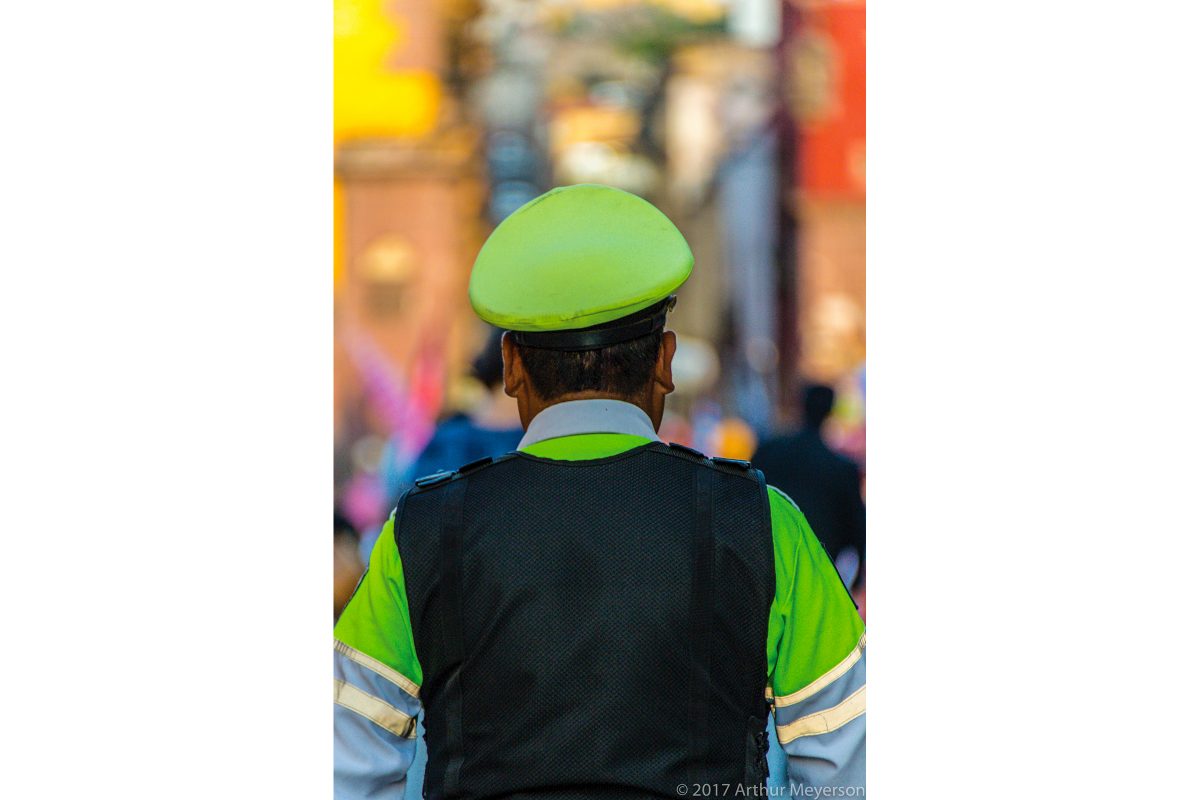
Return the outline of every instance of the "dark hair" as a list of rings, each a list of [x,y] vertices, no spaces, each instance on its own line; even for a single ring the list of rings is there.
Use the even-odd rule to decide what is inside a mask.
[[[548,400],[565,394],[587,391],[596,391],[627,398],[636,396],[644,390],[652,378],[662,339],[662,329],[645,336],[593,350],[573,352],[536,348],[517,344],[517,349],[534,391],[542,398]]]
[[[834,405],[835,397],[835,392],[830,386],[822,384],[813,384],[806,387],[804,391],[803,400],[804,426],[810,428],[818,428],[830,414]]]

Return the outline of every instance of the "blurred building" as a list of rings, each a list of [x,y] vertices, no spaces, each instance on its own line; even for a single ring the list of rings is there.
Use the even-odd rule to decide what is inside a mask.
[[[861,0],[790,0],[784,7],[783,86],[797,141],[792,168],[792,203],[802,231],[799,241],[800,357],[801,371],[810,378],[833,382],[861,366],[865,356],[865,132],[865,3]]]
[[[445,400],[449,376],[461,374],[478,335],[465,296],[470,263],[486,232],[479,215],[485,196],[476,130],[462,118],[452,82],[455,71],[453,36],[476,11],[471,5],[421,0],[335,0],[335,160],[335,453],[341,467],[334,477],[346,481],[369,465],[370,457],[355,458],[356,453],[382,451],[382,440],[398,436],[403,450],[418,452]],[[365,518],[353,500],[347,510],[361,524]],[[376,439],[379,447],[363,447]]]
[[[861,422],[862,394],[844,388],[864,386],[864,3],[854,0],[335,0],[335,480],[353,508],[384,507],[364,477],[385,448],[415,457],[437,418],[458,403],[466,361],[485,333],[468,308],[465,290],[473,257],[492,226],[552,185],[597,181],[641,194],[664,210],[692,243],[698,265],[671,323],[681,336],[678,390],[668,401],[668,438],[735,450],[790,417],[793,384],[799,375],[837,382],[848,400],[842,411],[849,431]]]

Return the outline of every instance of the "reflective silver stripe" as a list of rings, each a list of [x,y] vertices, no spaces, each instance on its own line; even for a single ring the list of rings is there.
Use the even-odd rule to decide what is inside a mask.
[[[370,656],[347,645],[335,639],[335,651],[394,684],[413,698],[419,699],[419,685],[409,679],[400,672]]]
[[[864,713],[866,705],[865,684],[833,708],[802,717],[786,725],[778,727],[777,732],[780,743],[785,744],[798,738],[826,733],[836,730]]]
[[[359,714],[399,737],[406,738],[415,738],[416,732],[415,719],[381,700],[370,695],[358,688],[341,680],[334,679],[335,690],[334,699],[335,703]]]
[[[775,703],[776,708],[792,705],[802,702],[833,683],[839,678],[845,674],[860,660],[864,653],[866,644],[864,632],[855,648],[840,662],[830,670],[805,687],[791,694],[776,698]]]

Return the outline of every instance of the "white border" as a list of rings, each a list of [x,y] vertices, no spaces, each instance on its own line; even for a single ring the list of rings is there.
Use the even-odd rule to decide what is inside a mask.
[[[1197,664],[1186,635],[1195,605],[1196,302],[1198,149],[1195,24],[1185,3],[873,3],[869,11],[870,626],[872,634],[869,784],[877,797],[1182,797],[1190,791]],[[331,22],[328,6],[140,3],[22,3],[7,11],[1,60],[6,110],[0,145],[5,192],[0,329],[4,348],[3,431],[7,630],[4,796],[328,797],[330,782],[328,675],[331,410],[330,160]]]

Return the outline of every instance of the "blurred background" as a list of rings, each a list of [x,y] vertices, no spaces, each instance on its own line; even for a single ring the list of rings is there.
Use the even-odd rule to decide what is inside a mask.
[[[590,182],[612,185],[646,197],[673,220],[690,242],[697,264],[668,323],[679,335],[675,382],[660,436],[717,455],[758,460],[765,442],[801,428],[806,387],[823,383],[836,391],[831,414],[815,431],[828,454],[794,456],[792,439],[777,440],[767,479],[785,490],[793,464],[851,463],[856,497],[829,499],[831,523],[822,531],[811,511],[826,499],[799,500],[865,611],[862,535],[832,529],[860,529],[865,451],[865,4],[856,0],[335,0],[334,302],[335,306],[335,615],[353,589],[375,536],[405,485],[423,474],[512,449],[520,435],[514,404],[499,391],[496,334],[475,318],[465,295],[472,260],[491,229],[527,201],[556,185]]]

